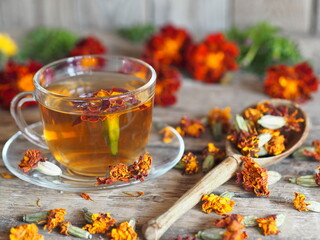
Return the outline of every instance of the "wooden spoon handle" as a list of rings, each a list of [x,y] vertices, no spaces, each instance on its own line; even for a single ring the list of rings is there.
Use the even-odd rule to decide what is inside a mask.
[[[214,189],[220,186],[230,179],[236,171],[241,164],[241,160],[235,155],[228,157],[222,161],[219,165],[214,168],[209,172],[195,185],[188,191],[179,199],[175,203],[172,207],[156,219],[152,219],[146,223],[143,230],[145,238],[148,240],[155,240],[159,239],[174,222],[178,219],[185,213],[196,205],[200,200],[203,195],[211,193]]]

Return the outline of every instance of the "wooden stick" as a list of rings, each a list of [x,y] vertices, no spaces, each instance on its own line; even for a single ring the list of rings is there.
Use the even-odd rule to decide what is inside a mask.
[[[172,207],[160,216],[147,222],[143,229],[144,235],[147,240],[158,240],[174,222],[178,219],[185,213],[196,205],[201,199],[204,194],[209,194],[215,189],[223,184],[231,178],[240,166],[241,162],[238,155],[233,155],[228,157],[222,162],[205,175],[197,184],[188,191],[179,199],[175,203]]]

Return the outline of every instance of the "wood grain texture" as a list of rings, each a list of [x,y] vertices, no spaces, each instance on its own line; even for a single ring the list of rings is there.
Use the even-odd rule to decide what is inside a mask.
[[[93,212],[110,212],[112,216],[120,222],[132,218],[137,219],[137,230],[141,236],[141,228],[143,224],[167,211],[179,198],[202,178],[204,174],[198,174],[190,176],[182,175],[180,170],[172,169],[160,178],[137,185],[115,190],[87,192],[95,201],[84,200],[80,197],[80,193],[56,191],[32,185],[19,179],[0,179],[0,240],[6,240],[8,235],[10,227],[22,224],[21,217],[24,213],[29,213],[57,208],[66,208],[68,213],[67,219],[79,227],[85,223],[82,217],[81,208],[86,207]],[[256,228],[247,228],[250,239],[280,239],[285,240],[318,239],[318,234],[320,230],[320,222],[319,213],[305,212],[299,212],[292,206],[295,191],[306,195],[307,199],[320,201],[318,188],[305,188],[289,183],[287,178],[301,174],[312,174],[318,163],[313,161],[295,160],[289,157],[268,168],[272,170],[279,171],[283,177],[277,184],[270,186],[271,198],[257,198],[252,194],[243,190],[233,179],[214,191],[217,195],[228,190],[236,193],[233,213],[263,217],[267,215],[286,212],[287,216],[285,223],[280,227],[281,233],[277,236],[263,237]],[[167,108],[156,107],[154,111],[154,119],[176,125],[182,115],[192,117],[200,117],[206,115],[211,108],[216,107],[224,108],[230,106],[234,115],[249,105],[267,98],[262,91],[262,81],[251,74],[240,73],[235,75],[230,85],[210,85],[197,82],[185,76],[179,96],[179,101],[175,106]],[[176,221],[161,238],[165,240],[180,234],[193,234],[200,230],[211,227],[213,221],[221,216],[214,214],[206,214],[201,211],[201,205],[198,204]],[[314,99],[301,106],[310,117],[312,124],[311,130],[306,143],[310,144],[312,140],[320,138],[320,123],[319,112],[320,92],[313,95]],[[12,119],[7,111],[0,110],[0,143],[1,149],[9,137],[17,131]],[[186,138],[187,150],[200,151],[212,137],[207,133],[204,138],[198,139]],[[49,235],[45,230],[39,230],[48,240],[75,239],[60,235],[55,231]],[[28,121],[35,121],[39,118],[35,114],[38,109],[30,109],[26,114]],[[124,191],[134,193],[141,190],[146,194],[140,198],[131,198],[124,194]],[[10,173],[0,161],[0,173]],[[37,199],[40,199],[41,207],[36,206]],[[93,239],[100,239],[98,235]]]
[[[260,21],[268,21],[273,24],[283,29],[283,30],[292,32],[309,33],[311,29],[312,5],[312,0],[306,0],[302,1],[298,0],[282,0],[284,1],[270,0],[266,1],[262,0],[234,0],[234,24],[240,27],[246,27]]]

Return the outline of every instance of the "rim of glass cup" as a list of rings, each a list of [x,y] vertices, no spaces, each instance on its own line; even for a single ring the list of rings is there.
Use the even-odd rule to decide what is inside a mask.
[[[84,97],[72,97],[59,94],[49,91],[45,88],[41,86],[39,82],[37,80],[43,72],[47,69],[64,62],[73,62],[71,61],[92,57],[98,57],[108,59],[129,60],[143,65],[151,71],[151,76],[149,80],[142,86],[136,89],[117,95],[118,98],[121,98],[125,96],[135,94],[139,92],[141,92],[147,89],[155,83],[156,79],[156,73],[153,67],[149,64],[137,58],[118,55],[103,55],[99,54],[97,55],[84,55],[72,57],[63,58],[52,62],[46,65],[45,65],[37,71],[33,78],[33,81],[36,89],[47,95],[50,95],[55,97],[64,98],[70,100],[84,99],[82,98]],[[85,97],[86,100],[101,98],[102,99],[107,99],[116,96],[109,96],[107,97]]]

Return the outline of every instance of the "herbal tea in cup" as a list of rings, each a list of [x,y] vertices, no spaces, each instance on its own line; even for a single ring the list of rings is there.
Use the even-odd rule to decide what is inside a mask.
[[[35,92],[24,92],[18,95],[12,102],[11,111],[21,131],[29,141],[43,148],[48,148],[57,161],[75,173],[95,176],[104,175],[111,165],[115,165],[119,163],[131,164],[143,153],[148,141],[152,123],[152,113],[156,74],[152,67],[138,59],[123,57],[101,56],[81,56],[60,60],[44,67],[38,71],[34,78]],[[32,131],[26,124],[22,117],[21,108],[22,102],[34,100],[38,101],[43,127],[43,136]],[[34,97],[26,97],[30,94]]]

